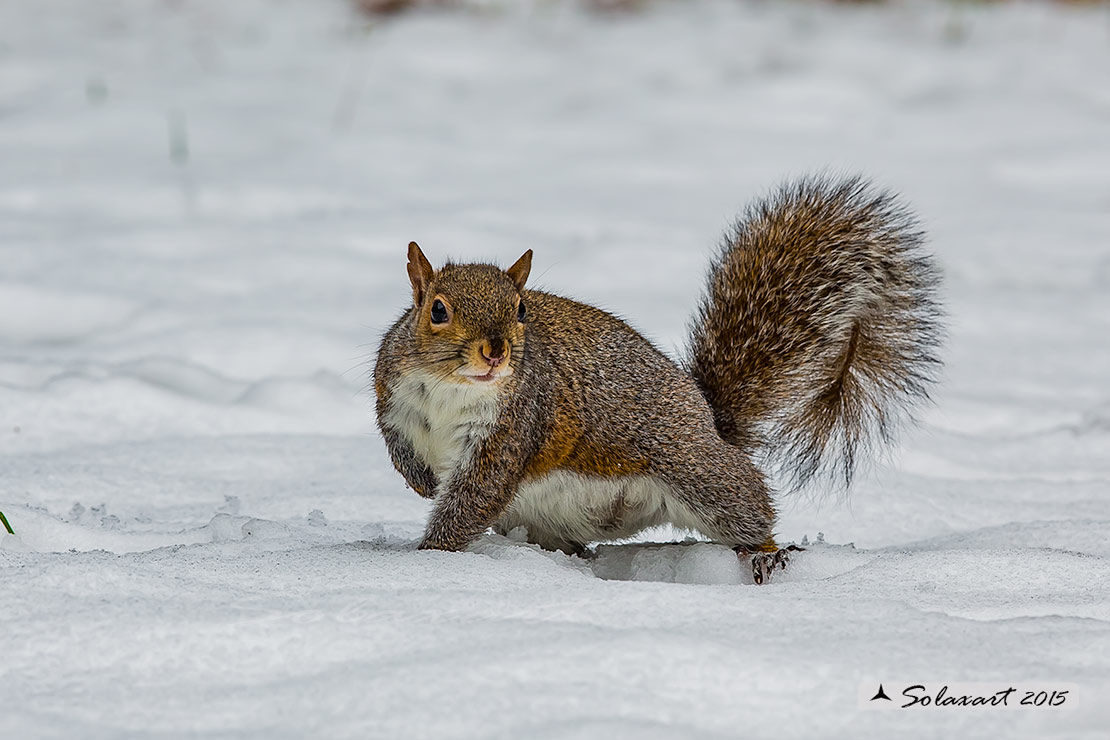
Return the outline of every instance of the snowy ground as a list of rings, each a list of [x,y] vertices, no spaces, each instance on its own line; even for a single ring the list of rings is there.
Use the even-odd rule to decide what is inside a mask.
[[[5,738],[269,737],[498,738],[1105,737],[1110,720],[1110,41],[1107,7],[902,5],[888,8],[733,2],[660,3],[628,20],[591,19],[553,3],[522,4],[510,13],[415,16],[369,28],[337,0],[0,1],[0,505],[18,536],[0,535],[0,734]],[[414,552],[427,507],[389,467],[363,387],[376,338],[408,299],[403,247],[416,238],[431,257],[512,259],[534,247],[536,284],[616,309],[670,351],[679,348],[712,243],[744,201],[786,177],[819,168],[864,172],[902,192],[921,211],[946,271],[951,327],[947,375],[937,403],[887,466],[860,481],[849,504],[783,501],[782,539],[817,541],[775,585],[742,584],[730,552],[708,544],[604,546],[590,563],[489,536],[467,554]],[[913,682],[1072,685],[1065,709],[867,711],[856,697],[881,680],[897,691]]]

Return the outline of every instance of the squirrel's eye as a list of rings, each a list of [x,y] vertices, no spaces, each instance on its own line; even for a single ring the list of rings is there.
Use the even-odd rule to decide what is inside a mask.
[[[434,302],[431,309],[431,322],[434,324],[442,324],[448,322],[448,315],[446,307],[443,302],[437,299]]]
[[[524,323],[526,316],[526,310],[524,302],[520,301],[518,305],[518,322]]]

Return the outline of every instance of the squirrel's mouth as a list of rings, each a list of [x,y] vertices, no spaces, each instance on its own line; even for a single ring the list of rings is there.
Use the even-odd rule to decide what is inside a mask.
[[[513,370],[511,366],[505,363],[495,367],[477,368],[470,366],[464,366],[457,371],[457,375],[461,376],[467,380],[479,384],[492,384],[512,374]]]

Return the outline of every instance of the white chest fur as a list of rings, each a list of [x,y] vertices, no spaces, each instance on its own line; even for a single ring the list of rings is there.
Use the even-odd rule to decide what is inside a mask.
[[[475,446],[491,432],[497,413],[497,388],[441,380],[424,373],[411,373],[402,377],[391,389],[391,403],[384,419],[386,425],[394,428],[408,440],[417,456],[435,472],[441,484],[445,483],[456,469],[468,462]]]

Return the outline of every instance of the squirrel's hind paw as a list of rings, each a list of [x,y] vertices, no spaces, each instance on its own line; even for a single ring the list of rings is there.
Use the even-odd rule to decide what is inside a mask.
[[[773,572],[777,569],[785,570],[790,561],[792,552],[804,551],[804,549],[795,545],[790,545],[773,551],[759,552],[753,554],[739,547],[734,548],[741,562],[748,557],[752,573],[755,585],[761,585],[769,581]]]

